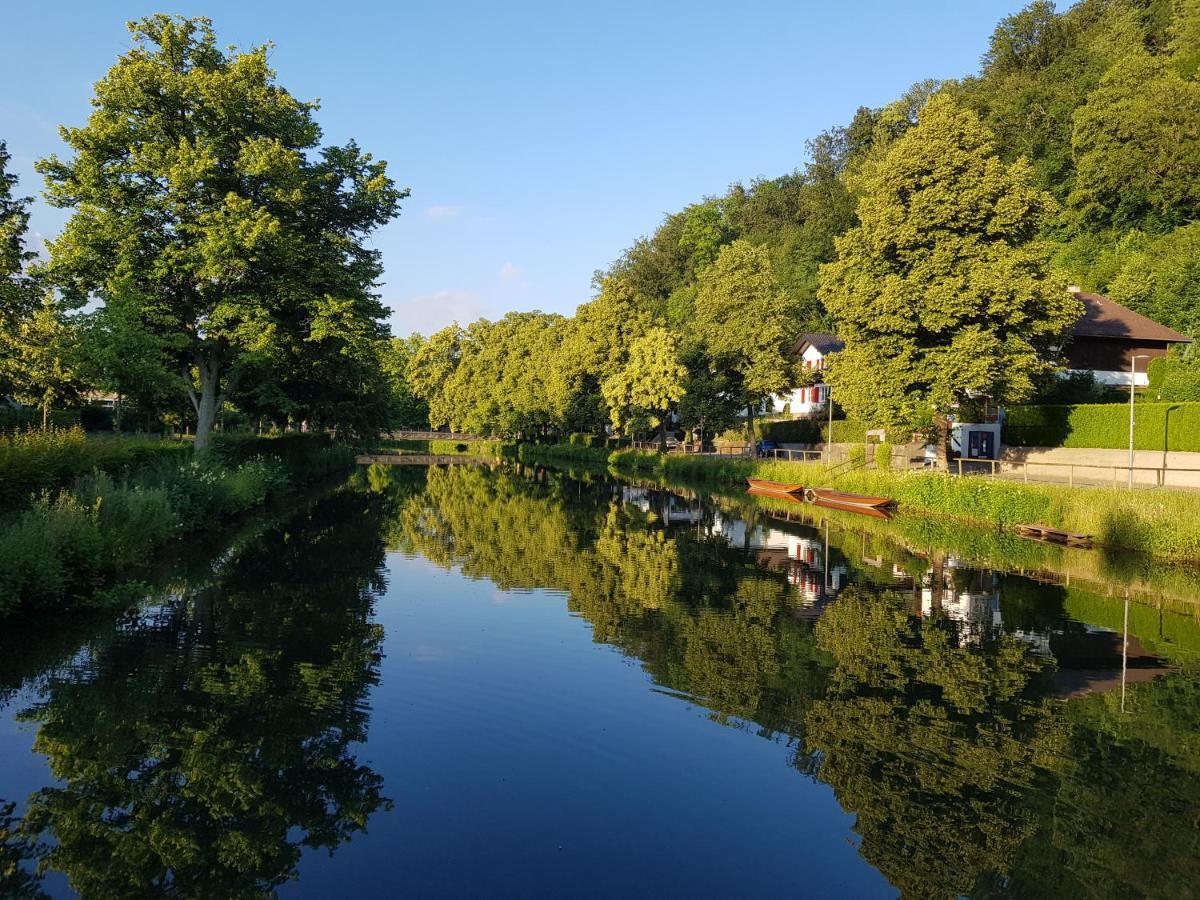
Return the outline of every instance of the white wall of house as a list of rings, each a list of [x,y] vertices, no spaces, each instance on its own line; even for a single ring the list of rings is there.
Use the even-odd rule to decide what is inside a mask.
[[[775,413],[788,413],[797,417],[804,417],[814,415],[824,410],[828,398],[829,388],[822,384],[796,388],[788,393],[777,395],[771,399]],[[801,363],[804,369],[822,371],[827,367],[824,355],[810,344],[801,355]]]
[[[1126,371],[1078,370],[1067,370],[1063,373],[1064,377],[1074,374],[1091,374],[1096,383],[1114,387],[1128,387],[1130,383],[1131,373]],[[1144,372],[1132,373],[1133,382],[1136,387],[1143,387],[1148,386],[1148,374]]]

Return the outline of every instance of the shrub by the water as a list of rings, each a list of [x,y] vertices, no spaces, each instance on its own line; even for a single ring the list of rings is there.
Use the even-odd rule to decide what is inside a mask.
[[[888,469],[891,467],[892,455],[892,446],[886,443],[881,443],[875,446],[875,464],[877,469]]]
[[[116,474],[142,466],[154,460],[183,460],[192,453],[191,445],[185,442],[107,437],[88,437],[81,427],[21,431],[0,437],[0,508],[9,509],[25,505],[37,494],[69,485],[78,476],[97,470]]]

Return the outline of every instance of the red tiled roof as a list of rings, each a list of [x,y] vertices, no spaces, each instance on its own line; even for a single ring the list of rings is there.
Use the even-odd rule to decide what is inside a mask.
[[[1125,307],[1103,295],[1080,292],[1075,295],[1084,303],[1084,313],[1073,329],[1073,336],[1136,339],[1179,343],[1192,341],[1188,337]]]

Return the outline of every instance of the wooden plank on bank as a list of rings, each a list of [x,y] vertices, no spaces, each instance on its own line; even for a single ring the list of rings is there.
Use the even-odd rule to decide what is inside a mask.
[[[1076,547],[1091,547],[1093,543],[1093,536],[1089,534],[1081,534],[1039,524],[1018,524],[1016,529],[1020,535],[1027,538]]]

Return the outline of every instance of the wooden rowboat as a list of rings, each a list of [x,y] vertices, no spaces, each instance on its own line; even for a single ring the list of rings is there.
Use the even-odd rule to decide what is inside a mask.
[[[784,483],[760,479],[748,478],[747,482],[751,490],[759,492],[780,495],[802,495],[805,489],[803,485],[791,483]]]
[[[823,502],[844,507],[857,507],[869,509],[881,509],[891,506],[894,502],[893,498],[857,494],[839,491],[831,488],[809,488],[804,491],[804,499],[810,503]]]
[[[754,496],[770,497],[780,501],[791,503],[801,507],[812,507],[849,513],[887,520],[892,519],[892,513],[887,507],[872,507],[854,504],[847,504],[819,499],[806,503],[802,495],[752,487],[747,492]]]

